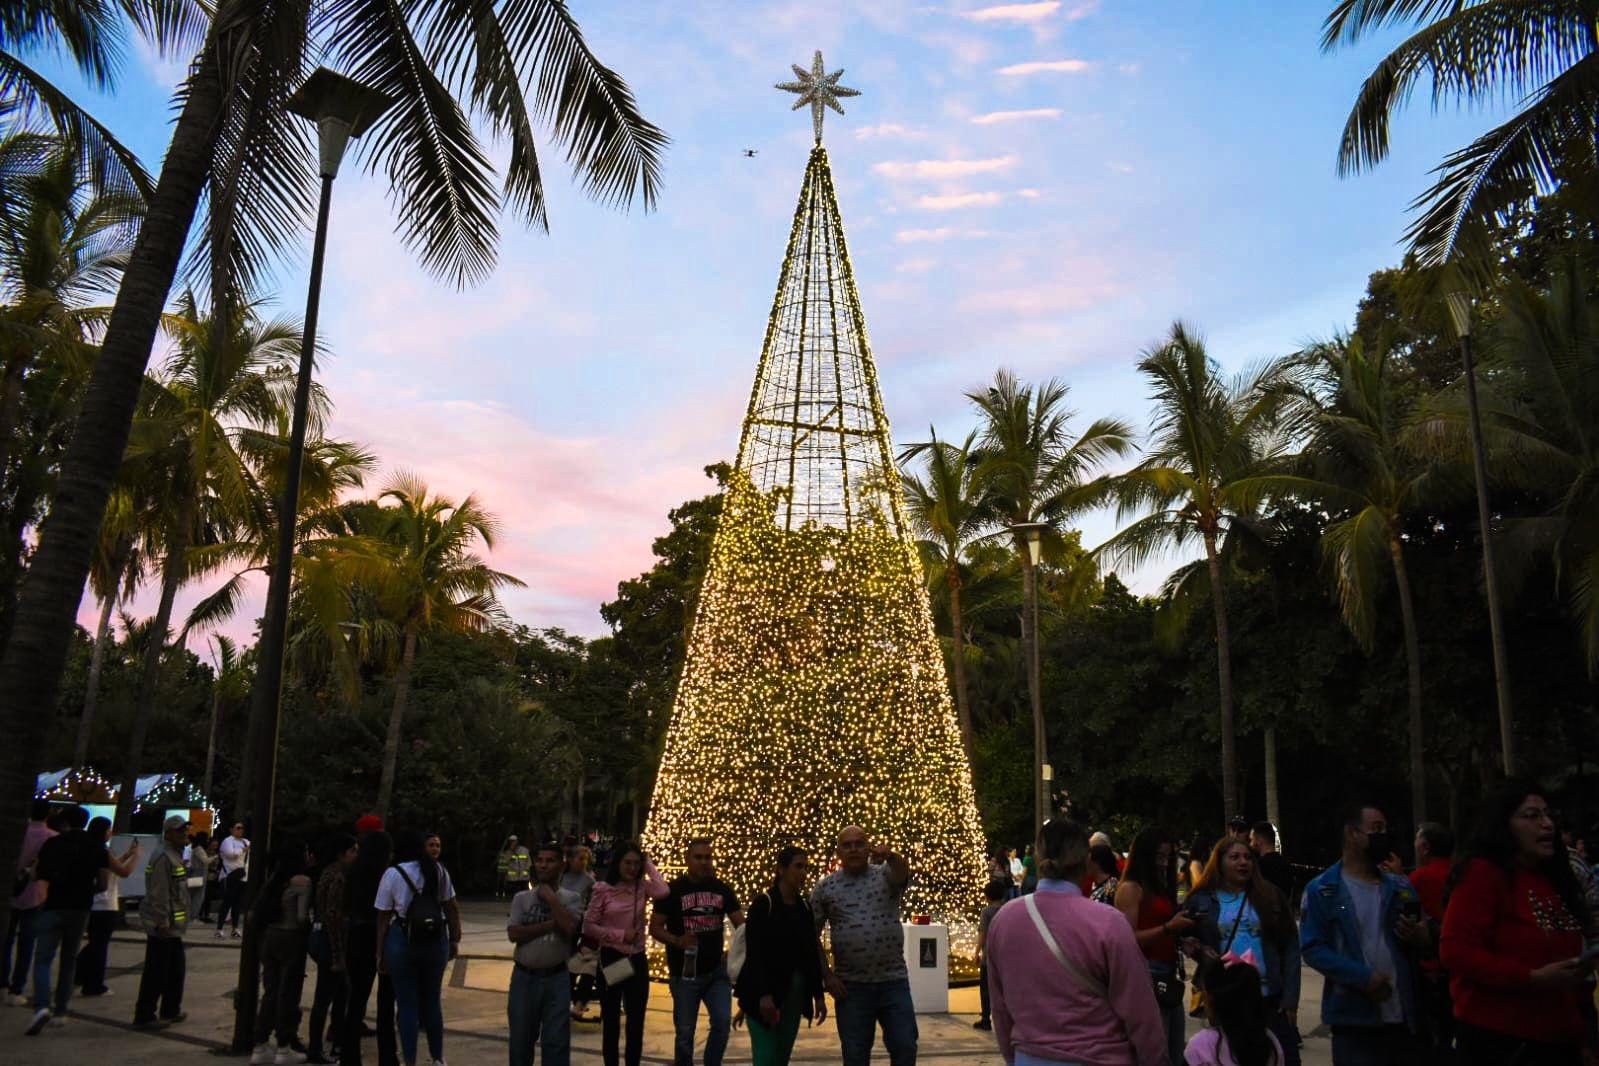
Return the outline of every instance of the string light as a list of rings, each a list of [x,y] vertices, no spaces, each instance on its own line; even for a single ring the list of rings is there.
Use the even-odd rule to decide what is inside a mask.
[[[926,915],[951,927],[951,951],[970,963],[986,870],[975,799],[914,542],[908,532],[892,448],[825,152],[819,145],[811,153],[743,430],[736,469],[730,477],[674,706],[643,846],[668,874],[680,868],[686,841],[703,835],[713,840],[720,875],[746,900],[770,886],[776,850],[790,843],[807,848],[818,867],[830,863],[838,830],[855,823],[908,859],[914,875],[904,900],[905,916]]]

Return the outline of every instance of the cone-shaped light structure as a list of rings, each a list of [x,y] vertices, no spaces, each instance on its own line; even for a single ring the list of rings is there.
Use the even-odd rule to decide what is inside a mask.
[[[908,530],[897,471],[825,149],[818,143],[810,155],[739,447],[693,627],[643,843],[665,871],[680,867],[686,841],[703,835],[714,842],[719,871],[745,900],[770,885],[776,849],[791,842],[808,848],[818,869],[830,864],[838,831],[854,823],[908,858],[914,871],[905,910],[950,923],[957,947],[964,946],[979,909],[986,870],[974,796],[916,549]]]

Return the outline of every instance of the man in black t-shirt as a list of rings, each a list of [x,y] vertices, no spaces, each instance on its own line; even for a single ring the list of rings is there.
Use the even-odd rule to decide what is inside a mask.
[[[655,905],[650,934],[667,946],[670,987],[674,1003],[675,1066],[691,1066],[700,1004],[705,1004],[710,1023],[703,1066],[720,1066],[731,1027],[731,986],[724,959],[724,922],[742,926],[744,915],[733,889],[714,875],[713,853],[709,840],[691,840],[686,849],[687,874],[671,881],[668,896]]]
[[[44,888],[44,898],[37,920],[37,938],[34,962],[33,1017],[24,1033],[35,1037],[47,1024],[63,1025],[73,989],[77,954],[95,895],[102,888],[100,872],[115,866],[103,839],[96,839],[85,831],[89,813],[79,805],[64,812],[65,831],[47,841],[39,851],[36,868],[38,881]],[[51,966],[59,952],[60,960],[52,1012],[51,989]],[[131,858],[119,873],[131,872]]]
[[[1279,889],[1290,908],[1297,908],[1298,901],[1293,892],[1294,879],[1291,867],[1284,856],[1277,849],[1277,832],[1271,821],[1262,821],[1252,826],[1250,843],[1257,856],[1257,865],[1262,877]]]

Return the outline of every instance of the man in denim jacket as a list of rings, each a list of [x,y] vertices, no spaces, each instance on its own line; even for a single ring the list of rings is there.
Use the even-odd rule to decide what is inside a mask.
[[[1382,871],[1377,865],[1393,851],[1383,811],[1369,804],[1352,804],[1343,818],[1343,859],[1314,879],[1305,890],[1301,931],[1302,959],[1327,979],[1322,999],[1322,1020],[1332,1031],[1333,1066],[1403,1066],[1423,1060],[1424,1051],[1417,1041],[1416,976],[1411,952],[1427,947],[1427,928],[1412,915],[1419,915],[1419,897],[1407,879]]]

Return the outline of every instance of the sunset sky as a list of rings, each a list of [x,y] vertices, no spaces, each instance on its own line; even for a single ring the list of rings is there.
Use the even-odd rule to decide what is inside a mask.
[[[332,432],[375,449],[386,473],[407,468],[448,496],[475,492],[506,526],[492,563],[528,583],[504,597],[517,622],[596,635],[605,630],[596,610],[621,580],[647,568],[670,507],[710,489],[701,467],[733,455],[811,136],[809,115],[772,87],[817,50],[862,94],[828,117],[826,138],[886,403],[899,442],[963,434],[971,422],[962,394],[1007,365],[1026,378],[1062,377],[1083,420],[1110,413],[1144,424],[1149,407],[1133,363],[1179,316],[1197,325],[1229,369],[1284,352],[1348,324],[1369,272],[1398,262],[1408,205],[1442,155],[1488,125],[1492,115],[1430,114],[1424,96],[1397,125],[1394,158],[1373,173],[1340,180],[1334,167],[1338,135],[1358,85],[1394,37],[1323,56],[1318,29],[1331,0],[1189,2],[871,3],[570,3],[596,52],[630,82],[646,114],[672,135],[659,211],[619,213],[585,201],[550,148],[543,153],[552,227],[548,236],[505,224],[499,269],[486,285],[460,293],[422,272],[394,236],[383,185],[349,163],[335,190],[322,333],[333,354],[320,375],[336,406]],[[173,65],[147,55],[126,68],[120,93],[93,106],[155,168],[170,132]],[[298,316],[304,302],[305,257],[284,267],[277,311]],[[1084,543],[1098,544],[1113,528],[1108,514],[1085,524]],[[250,640],[257,601],[230,630]],[[1153,589],[1162,572],[1136,574],[1136,588]],[[180,613],[207,588],[183,596]]]

